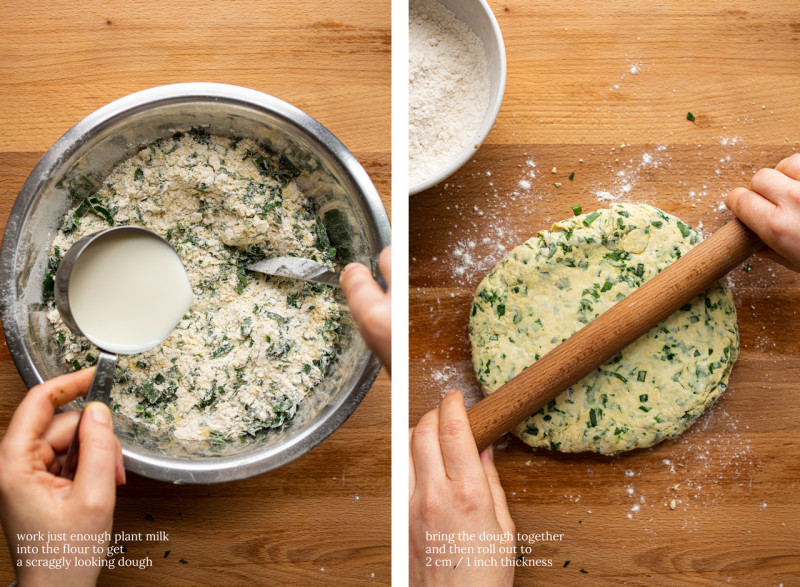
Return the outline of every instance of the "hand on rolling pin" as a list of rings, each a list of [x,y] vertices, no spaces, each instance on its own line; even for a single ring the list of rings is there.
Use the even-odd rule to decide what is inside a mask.
[[[760,237],[769,248],[763,250],[762,255],[772,259],[796,271],[800,271],[800,154],[795,154],[779,162],[774,169],[765,168],[758,171],[750,181],[749,189],[741,187],[736,188],[727,195],[725,202],[735,215]]]
[[[27,566],[28,559],[57,561],[65,553],[43,554],[41,541],[21,542],[18,535],[42,533],[46,544],[48,534],[100,534],[111,531],[117,486],[126,482],[120,445],[114,434],[110,411],[104,404],[93,402],[87,405],[81,421],[79,459],[74,481],[58,476],[79,419],[79,412],[74,409],[54,416],[54,409],[64,405],[87,392],[95,369],[87,369],[54,378],[30,389],[12,417],[5,436],[0,443],[0,517],[11,554],[19,585],[95,585],[102,566],[76,566],[73,562],[69,568],[51,569],[46,566]],[[68,558],[105,559],[108,543],[94,542],[69,542],[70,546],[88,547],[87,554],[70,554]],[[38,554],[18,553],[19,546],[37,545]],[[64,539],[52,541],[51,546],[63,547]],[[93,554],[92,547],[102,547],[102,554]]]
[[[488,541],[469,542],[458,538],[459,533],[479,535],[484,532],[497,538],[495,546],[513,546],[515,542],[515,526],[510,516],[504,492],[495,466],[491,446],[479,455],[470,428],[461,391],[451,389],[442,400],[440,407],[425,414],[411,431],[410,446],[410,489],[409,516],[411,585],[513,585],[514,566],[502,566],[503,555],[476,555],[476,546],[488,546]],[[455,558],[448,550],[450,536],[457,547],[471,546],[473,554],[468,555],[472,562],[477,558],[494,558],[497,566],[456,565],[461,555],[456,556],[452,566],[438,567],[435,561]],[[427,554],[426,547],[445,545],[445,554]]]
[[[356,263],[351,263],[345,267],[340,277],[340,284],[345,294],[349,307],[361,333],[369,347],[374,351],[387,369],[391,372],[391,245],[381,252],[379,262],[380,271],[387,284],[387,289],[385,293],[366,266]]]

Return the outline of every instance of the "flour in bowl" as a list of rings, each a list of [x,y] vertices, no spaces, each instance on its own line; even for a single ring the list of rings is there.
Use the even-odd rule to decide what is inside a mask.
[[[192,286],[194,301],[173,333],[161,345],[145,353],[119,357],[112,397],[112,409],[149,427],[170,430],[177,440],[207,440],[217,445],[285,424],[324,375],[335,357],[342,309],[328,286],[300,281],[270,278],[244,270],[246,265],[259,258],[289,255],[315,259],[334,269],[335,249],[331,248],[322,222],[315,214],[313,202],[302,193],[294,179],[302,172],[283,156],[249,140],[218,137],[199,130],[156,141],[116,167],[99,185],[86,178],[69,189],[76,201],[53,241],[45,292],[62,254],[80,238],[113,225],[128,224],[143,226],[164,237],[178,251]],[[95,363],[98,352],[65,326],[52,301],[48,317],[55,329],[61,359],[74,369]]]
[[[433,177],[468,148],[476,146],[480,125],[489,107],[490,87],[486,53],[481,40],[450,10],[435,0],[411,0],[409,16],[409,184],[413,186]]]

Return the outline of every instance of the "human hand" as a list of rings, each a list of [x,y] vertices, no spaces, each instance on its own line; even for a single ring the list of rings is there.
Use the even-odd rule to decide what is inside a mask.
[[[95,585],[102,567],[91,562],[105,559],[112,527],[116,485],[126,483],[120,444],[114,435],[110,410],[100,402],[87,403],[80,425],[79,459],[74,481],[58,476],[79,419],[79,412],[74,409],[54,416],[54,409],[64,405],[87,392],[95,369],[86,369],[54,378],[30,389],[12,417],[5,436],[0,443],[0,517],[9,547],[20,587],[31,585],[56,585],[64,586]],[[18,552],[18,547],[25,544],[18,535],[40,533],[47,542],[47,535],[66,534],[53,540],[61,548],[66,541],[71,546],[89,550],[84,554],[71,553],[66,558],[72,562],[68,568],[54,569],[26,565],[46,559],[56,560],[66,555],[62,552],[50,554],[26,554]],[[70,540],[70,534],[98,535],[109,533],[106,540]],[[76,566],[74,559],[86,560],[86,566]],[[93,554],[92,547],[102,547],[102,554]]]
[[[770,249],[765,249],[764,255],[796,271],[800,271],[800,154],[795,154],[779,162],[774,169],[765,168],[758,171],[752,178],[748,189],[740,187],[734,189],[726,196],[725,203],[737,217],[756,233]]]
[[[409,505],[410,539],[410,576],[412,585],[512,585],[514,575],[513,560],[509,560],[510,566],[479,566],[463,564],[441,568],[429,563],[426,547],[440,542],[427,539],[434,533],[454,536],[454,544],[461,548],[472,547],[471,561],[477,558],[491,559],[493,555],[475,555],[477,545],[486,546],[487,541],[473,542],[459,540],[458,533],[478,535],[485,532],[498,538],[496,546],[513,546],[515,542],[515,526],[510,516],[504,492],[495,466],[491,446],[479,455],[470,428],[461,391],[449,390],[439,407],[425,414],[411,432],[410,445],[410,501]]]
[[[358,327],[367,344],[377,355],[386,368],[391,372],[391,245],[381,252],[379,260],[379,268],[387,284],[387,289],[385,293],[372,276],[370,270],[362,264],[352,263],[345,267],[340,277],[340,284],[345,294],[350,309]]]

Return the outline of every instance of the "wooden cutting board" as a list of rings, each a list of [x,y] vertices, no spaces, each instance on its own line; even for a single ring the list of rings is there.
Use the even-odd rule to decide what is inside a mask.
[[[112,0],[104,2],[4,2],[0,25],[0,229],[4,227],[16,195],[40,156],[76,122],[110,101],[148,87],[184,81],[211,81],[242,85],[274,95],[302,109],[325,125],[349,148],[371,176],[388,209],[390,182],[390,3],[346,0],[333,3],[267,1],[135,3]],[[363,403],[340,429],[313,451],[283,468],[249,480],[214,486],[175,486],[132,475],[118,493],[114,532],[145,533],[167,532],[169,541],[127,542],[129,559],[152,558],[151,568],[118,568],[101,573],[100,585],[369,584],[390,582],[390,491],[389,378],[383,373]],[[3,340],[0,346],[0,435],[26,390]],[[14,580],[6,542],[0,537],[0,585]]]
[[[495,127],[472,161],[444,183],[410,199],[410,423],[437,404],[447,387],[461,387],[472,404],[481,396],[471,368],[467,323],[471,297],[483,277],[510,249],[572,213],[571,205],[581,204],[584,212],[618,202],[652,203],[710,234],[732,216],[720,206],[725,193],[737,185],[746,185],[754,171],[800,150],[800,7],[794,2],[626,2],[491,1],[508,49],[508,76],[505,98]],[[564,534],[562,542],[536,543],[525,559],[550,559],[552,568],[518,567],[517,584],[754,585],[792,585],[800,581],[800,447],[795,428],[800,418],[800,275],[759,258],[729,275],[739,316],[741,352],[726,395],[681,438],[613,458],[532,450],[516,439],[506,439],[494,455],[518,532]]]

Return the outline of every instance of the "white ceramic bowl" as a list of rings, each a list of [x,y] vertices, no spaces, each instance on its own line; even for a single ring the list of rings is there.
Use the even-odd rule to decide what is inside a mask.
[[[437,184],[451,175],[468,161],[487,137],[495,121],[501,106],[505,88],[507,71],[505,48],[501,32],[493,13],[486,0],[438,0],[470,28],[483,43],[487,58],[487,67],[490,79],[490,90],[489,105],[479,128],[475,129],[475,140],[463,150],[445,167],[428,179],[409,186],[410,195],[419,193]]]

